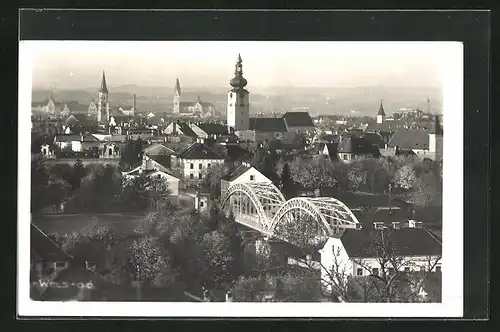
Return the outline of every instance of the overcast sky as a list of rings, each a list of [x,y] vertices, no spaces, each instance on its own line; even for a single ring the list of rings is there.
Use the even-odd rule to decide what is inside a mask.
[[[33,87],[52,86],[56,89],[69,88],[87,88],[100,85],[101,72],[105,69],[108,86],[135,84],[148,86],[173,87],[176,76],[180,79],[181,85],[197,87],[226,86],[233,73],[237,54],[241,53],[243,61],[243,72],[249,83],[247,88],[271,86],[324,87],[388,86],[421,87],[440,87],[443,73],[450,55],[450,43],[431,42],[413,43],[314,42],[195,42],[87,42],[61,41],[57,42],[29,42],[33,61]]]

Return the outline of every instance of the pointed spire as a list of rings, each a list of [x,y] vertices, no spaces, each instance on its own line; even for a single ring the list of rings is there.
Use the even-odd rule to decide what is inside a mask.
[[[237,63],[241,64],[242,63],[242,59],[240,53],[238,53]]]
[[[385,113],[383,105],[383,101],[381,98],[380,105],[377,115],[380,115],[385,116]]]
[[[181,90],[180,83],[178,78],[176,78],[175,91],[176,92],[180,95],[181,94]]]
[[[99,92],[108,93],[108,89],[107,88],[105,74],[104,69],[103,71],[101,85],[99,91]]]

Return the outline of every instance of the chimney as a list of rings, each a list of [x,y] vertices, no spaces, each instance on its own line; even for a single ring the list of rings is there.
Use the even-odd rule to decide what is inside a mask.
[[[226,291],[226,302],[233,302],[233,299],[232,294],[229,290],[227,293]]]
[[[392,222],[392,228],[396,230],[401,228],[400,222]]]
[[[133,109],[136,110],[136,96],[137,95],[133,94]]]
[[[381,230],[385,228],[385,226],[384,222],[378,221],[377,222],[373,222],[373,225],[374,229],[379,230]]]
[[[422,222],[419,222],[415,220],[408,220],[408,227],[411,228],[422,228],[423,224]]]

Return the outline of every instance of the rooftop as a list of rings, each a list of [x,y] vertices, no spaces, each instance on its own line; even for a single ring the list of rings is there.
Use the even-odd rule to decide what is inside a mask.
[[[287,132],[286,124],[283,118],[249,118],[249,129],[259,132]]]
[[[285,121],[287,127],[314,127],[314,124],[308,112],[287,112],[282,116]]]
[[[225,158],[211,149],[205,145],[201,143],[195,142],[182,151],[178,154],[178,158],[192,160],[201,159],[220,160]]]
[[[423,228],[409,228],[378,230],[373,229],[373,227],[365,227],[360,230],[346,230],[342,236],[341,240],[347,252],[350,257],[369,258],[374,258],[378,256],[375,248],[381,245],[384,246],[392,245],[393,255],[402,256],[417,256],[440,255],[442,251],[441,244]],[[385,240],[380,240],[383,234]],[[388,251],[390,248],[386,248]]]
[[[421,149],[425,150],[429,149],[429,134],[425,131],[417,130],[401,129],[396,131],[388,143],[388,147],[398,147],[402,149]]]

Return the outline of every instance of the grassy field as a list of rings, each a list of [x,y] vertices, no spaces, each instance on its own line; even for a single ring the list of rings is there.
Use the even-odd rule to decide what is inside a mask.
[[[54,214],[52,215],[46,215],[38,217],[36,221],[37,226],[41,228],[44,232],[49,233],[68,234],[74,232],[79,232],[86,227],[96,224],[105,226],[104,225],[126,234],[132,233],[143,219],[143,216],[138,215],[116,214]]]

